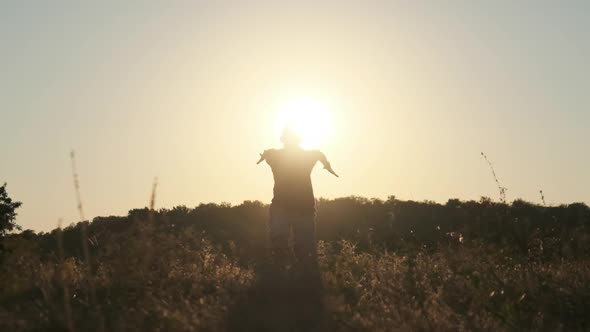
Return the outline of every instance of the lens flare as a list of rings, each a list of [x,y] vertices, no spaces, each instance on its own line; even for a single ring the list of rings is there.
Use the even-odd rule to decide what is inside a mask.
[[[319,148],[326,144],[330,134],[332,121],[331,114],[326,106],[317,100],[310,98],[299,98],[285,102],[279,111],[278,121],[276,130],[279,134],[284,128],[288,127],[297,133],[302,140],[301,146],[308,149]]]

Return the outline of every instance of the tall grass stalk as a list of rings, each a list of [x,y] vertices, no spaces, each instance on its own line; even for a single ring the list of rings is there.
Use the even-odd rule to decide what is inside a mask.
[[[73,149],[70,154],[72,173],[77,202],[77,207],[81,223],[81,227],[82,247],[84,259],[85,266],[85,270],[86,278],[88,283],[90,302],[93,306],[96,304],[96,294],[94,286],[92,274],[91,263],[89,252],[88,243],[89,241],[87,231],[87,222],[84,213],[80,190],[79,180],[77,170],[76,163],[75,152]]]
[[[155,177],[153,182],[151,195],[150,198],[150,210],[154,210],[155,206],[156,195],[156,191],[158,183],[158,177]]]
[[[149,205],[149,210],[148,217],[150,222],[153,222],[154,218],[155,207],[156,197],[156,192],[158,184],[158,177],[155,177],[153,183],[152,188]]]
[[[497,185],[499,191],[500,199],[501,203],[506,203],[506,192],[508,188],[502,186],[499,181],[495,171],[493,165],[487,157],[485,153],[481,151],[481,156],[482,156],[489,166],[494,179]]]
[[[154,248],[152,242],[154,240],[155,216],[156,192],[159,178],[155,177],[153,182],[147,214],[147,220],[135,220],[136,225],[139,227],[139,236],[144,244],[143,253],[140,266],[141,268],[141,274],[144,281],[148,282],[151,277],[150,273],[154,262]]]
[[[75,151],[71,150],[70,154],[72,173],[77,202],[77,206],[81,222],[81,238],[84,261],[84,270],[88,288],[86,296],[88,301],[88,297],[89,297],[92,310],[94,310],[98,321],[97,331],[103,331],[104,329],[102,315],[97,303],[94,279],[88,244],[90,241],[88,237],[88,222],[85,217],[83,207],[80,191],[79,179],[76,164]]]
[[[63,220],[59,219],[57,229],[57,242],[59,265],[58,271],[59,275],[59,281],[63,289],[64,320],[65,320],[66,327],[69,332],[74,332],[74,327],[72,317],[72,313],[70,299],[70,294],[69,289],[65,282],[64,263],[63,233],[62,232],[62,221]]]

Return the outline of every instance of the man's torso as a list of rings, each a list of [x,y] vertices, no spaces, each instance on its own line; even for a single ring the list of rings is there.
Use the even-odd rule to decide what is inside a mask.
[[[315,200],[310,176],[312,170],[319,158],[319,151],[308,151],[300,149],[282,149],[280,150],[269,150],[265,151],[265,158],[272,170],[275,183],[273,192],[274,196],[272,202],[273,207],[281,208],[291,213],[313,213],[315,210]]]

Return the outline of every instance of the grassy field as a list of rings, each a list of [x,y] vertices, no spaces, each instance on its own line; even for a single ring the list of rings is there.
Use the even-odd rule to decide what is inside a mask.
[[[0,269],[0,331],[82,330],[105,331],[398,331],[513,331],[530,330],[553,331],[590,331],[590,209],[584,204],[550,207],[518,201],[509,204],[497,203],[485,198],[479,201],[450,200],[446,203],[401,201],[392,197],[385,201],[355,197],[318,201],[319,279],[296,269],[286,270],[271,263],[266,237],[267,206],[259,202],[245,202],[238,206],[206,204],[193,208],[181,207],[159,210],[137,209],[122,217],[103,217],[46,233],[23,232],[5,237]]]

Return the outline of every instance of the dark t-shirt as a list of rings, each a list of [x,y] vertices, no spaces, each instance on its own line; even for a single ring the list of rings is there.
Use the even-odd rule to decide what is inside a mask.
[[[299,149],[272,149],[265,151],[263,155],[266,161],[270,166],[272,170],[275,184],[274,183],[272,206],[281,208],[290,213],[302,214],[315,212],[315,200],[310,176],[311,172],[317,161],[325,159],[322,153],[314,150],[310,151]]]

